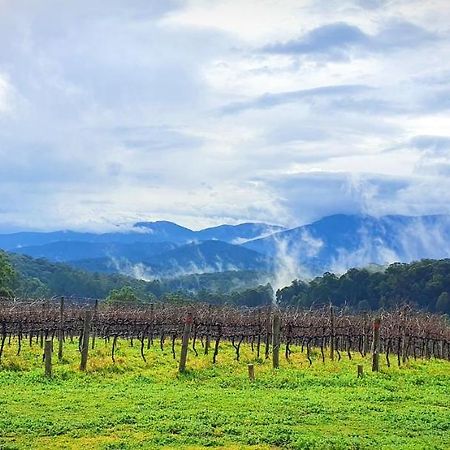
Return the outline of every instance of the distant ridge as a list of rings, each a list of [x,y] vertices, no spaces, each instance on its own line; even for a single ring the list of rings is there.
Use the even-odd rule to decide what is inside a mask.
[[[26,232],[0,235],[0,248],[17,253],[50,260],[54,262],[65,262],[90,271],[129,273],[131,268],[140,264],[139,273],[145,270],[160,276],[179,276],[184,274],[218,272],[229,270],[278,271],[288,270],[299,276],[313,276],[329,271],[341,273],[352,267],[361,267],[371,265],[384,265],[394,262],[408,262],[425,258],[450,258],[450,216],[441,215],[417,216],[391,215],[380,217],[338,214],[325,217],[310,224],[291,229],[260,223],[245,223],[237,225],[221,225],[197,231],[167,221],[137,222],[131,231],[99,234],[62,231],[47,233]]]
[[[324,271],[342,272],[352,267],[362,267],[371,264],[386,264],[394,262],[408,262],[425,258],[445,258],[450,256],[450,216],[440,215],[414,216],[389,215],[378,218],[367,215],[349,215],[340,214],[325,217],[310,224],[273,234],[265,238],[253,240],[243,244],[247,248],[254,250],[273,258],[283,258],[280,249],[288,251],[288,255],[316,275]]]
[[[169,221],[157,221],[153,222],[136,222],[130,231],[96,234],[71,231],[39,232],[22,232],[6,234],[0,234],[0,248],[7,250],[14,250],[18,248],[41,245],[58,242],[114,243],[119,244],[127,244],[140,242],[149,243],[155,243],[168,242],[180,244],[184,244],[194,241],[219,240],[230,243],[237,240],[243,241],[256,238],[270,234],[274,231],[281,231],[286,228],[260,223],[247,223],[236,225],[222,225],[198,231],[194,231]]]

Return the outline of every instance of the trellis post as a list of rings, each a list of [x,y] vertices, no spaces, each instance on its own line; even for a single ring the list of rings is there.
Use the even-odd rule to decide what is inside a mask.
[[[64,329],[64,297],[61,297],[60,302],[59,319],[58,340],[58,359],[62,361],[63,355],[63,351]]]
[[[52,347],[53,347],[51,339],[47,339],[45,342],[44,351],[45,371],[45,376],[47,377],[51,377],[52,375]]]
[[[379,362],[380,340],[380,335],[381,317],[376,317],[373,323],[373,333],[372,356],[372,371],[374,372],[378,372],[379,370]]]
[[[330,304],[330,358],[333,362],[334,361],[335,343],[335,318],[334,309],[332,304]]]
[[[182,345],[179,366],[179,373],[183,373],[186,369],[186,365],[188,349],[189,341],[192,325],[193,319],[192,314],[190,311],[187,315],[184,326],[182,341]]]
[[[81,357],[80,370],[85,372],[87,365],[89,346],[89,335],[91,326],[92,316],[92,310],[86,310],[85,313],[83,333],[82,348]]]
[[[272,325],[272,364],[273,368],[279,368],[279,359],[280,341],[281,319],[278,311],[276,311],[273,316]]]

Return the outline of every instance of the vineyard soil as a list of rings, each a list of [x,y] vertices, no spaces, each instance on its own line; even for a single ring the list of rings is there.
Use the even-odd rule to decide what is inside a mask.
[[[340,362],[321,361],[320,352],[313,351],[313,363],[310,367],[306,356],[295,346],[289,362],[280,357],[281,368],[274,371],[269,361],[256,361],[248,345],[241,348],[241,362],[234,361],[234,348],[228,343],[222,344],[216,366],[211,363],[212,355],[204,356],[199,348],[199,357],[189,352],[186,374],[177,375],[177,360],[173,359],[169,344],[163,351],[156,345],[146,352],[147,363],[140,358],[139,344],[132,347],[128,341],[119,341],[114,365],[110,356],[111,347],[99,340],[89,359],[87,373],[79,373],[78,343],[66,343],[64,360],[60,363],[54,361],[54,377],[47,380],[43,374],[42,351],[37,343],[30,348],[26,344],[18,358],[16,342],[6,343],[0,367],[0,449],[95,449],[129,449],[174,448],[197,449],[209,447],[232,449],[268,449],[283,448],[306,449],[362,449],[366,448],[425,449],[450,449],[450,362],[441,360],[418,361],[410,360],[405,366],[387,368],[381,357],[381,373],[370,373],[370,356],[364,359],[354,353],[351,361],[344,354]],[[255,362],[256,381],[250,382],[247,376],[247,362]],[[365,375],[361,380],[356,377],[358,363],[364,365]]]

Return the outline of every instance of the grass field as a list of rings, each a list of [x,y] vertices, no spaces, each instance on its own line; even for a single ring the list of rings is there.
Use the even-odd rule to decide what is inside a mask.
[[[393,448],[398,449],[450,449],[450,363],[442,361],[409,362],[404,368],[383,368],[380,374],[370,373],[370,360],[355,356],[350,362],[346,356],[339,362],[323,364],[317,354],[312,368],[296,347],[290,361],[282,360],[282,367],[274,372],[268,362],[256,362],[249,348],[243,348],[240,362],[235,361],[232,348],[223,343],[215,368],[211,362],[211,355],[195,357],[190,351],[188,362],[189,371],[182,376],[177,375],[177,363],[172,357],[169,344],[164,351],[154,347],[147,354],[147,364],[140,358],[138,346],[131,348],[128,342],[120,341],[114,366],[110,357],[110,347],[99,341],[89,360],[87,373],[78,372],[79,355],[75,344],[67,344],[64,362],[55,364],[53,379],[43,377],[40,346],[24,347],[20,356],[16,356],[16,345],[6,346],[0,369],[0,449],[33,449],[74,448],[127,449],[178,448],[197,449],[209,447],[236,449],[254,448],[335,449]],[[247,377],[247,362],[255,362],[257,379],[252,384]],[[367,375],[362,379],[356,378],[356,364],[363,362]]]

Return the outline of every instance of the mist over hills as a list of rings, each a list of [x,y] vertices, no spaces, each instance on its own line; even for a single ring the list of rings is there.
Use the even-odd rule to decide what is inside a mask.
[[[311,224],[280,232],[261,239],[256,239],[243,244],[247,248],[260,252],[268,257],[282,260],[288,258],[301,266],[307,272],[316,275],[326,271],[341,273],[352,267],[362,267],[372,264],[384,265],[394,262],[409,262],[425,258],[444,258],[450,256],[450,217],[442,215],[422,216],[416,217],[393,215],[377,218],[366,215],[341,215],[326,216]]]
[[[287,277],[311,277],[329,271],[341,273],[352,267],[362,267],[371,264],[385,265],[394,262],[408,262],[424,258],[445,258],[450,256],[450,217],[441,215],[413,217],[394,215],[377,218],[365,215],[340,215],[327,216],[310,224],[291,229],[260,223],[248,223],[237,225],[223,225],[196,231],[165,221],[136,223],[130,231],[100,234],[59,231],[47,233],[27,232],[0,235],[0,248],[12,252],[56,262],[62,262],[90,271],[127,274],[136,278],[149,279],[160,277],[173,277],[190,274],[245,270],[267,272],[288,271]]]
[[[20,297],[47,297],[56,296],[102,298],[106,298],[113,289],[119,289],[125,286],[131,287],[138,297],[143,300],[161,298],[165,295],[176,292],[182,292],[185,296],[205,291],[211,293],[229,293],[257,287],[266,283],[269,275],[258,271],[235,271],[186,275],[173,278],[163,278],[156,280],[148,281],[118,273],[93,273],[62,263],[53,263],[43,259],[37,259],[24,255],[8,253],[7,257],[17,274],[12,287],[16,295]]]
[[[73,260],[67,261],[71,265],[85,270],[112,273],[118,272],[130,276],[143,279],[179,277],[185,275],[210,273],[230,271],[266,271],[270,266],[270,259],[259,253],[241,246],[229,244],[225,242],[215,240],[195,243],[190,243],[159,252],[152,252],[154,244],[140,244],[142,248],[140,254],[147,249],[146,256],[141,258],[136,253],[127,258],[123,253],[112,256],[87,259]],[[174,245],[165,243],[159,246],[167,246]],[[125,248],[128,252],[130,246]]]
[[[130,230],[126,231],[100,234],[70,231],[40,232],[22,232],[7,234],[0,234],[0,248],[11,251],[25,247],[43,245],[58,242],[71,242],[128,244],[139,243],[153,244],[167,242],[179,244],[185,244],[196,241],[219,240],[229,243],[240,243],[246,240],[253,239],[284,230],[283,227],[259,223],[247,223],[236,225],[222,225],[204,229],[197,232],[168,221],[156,221],[154,222],[137,222]]]

